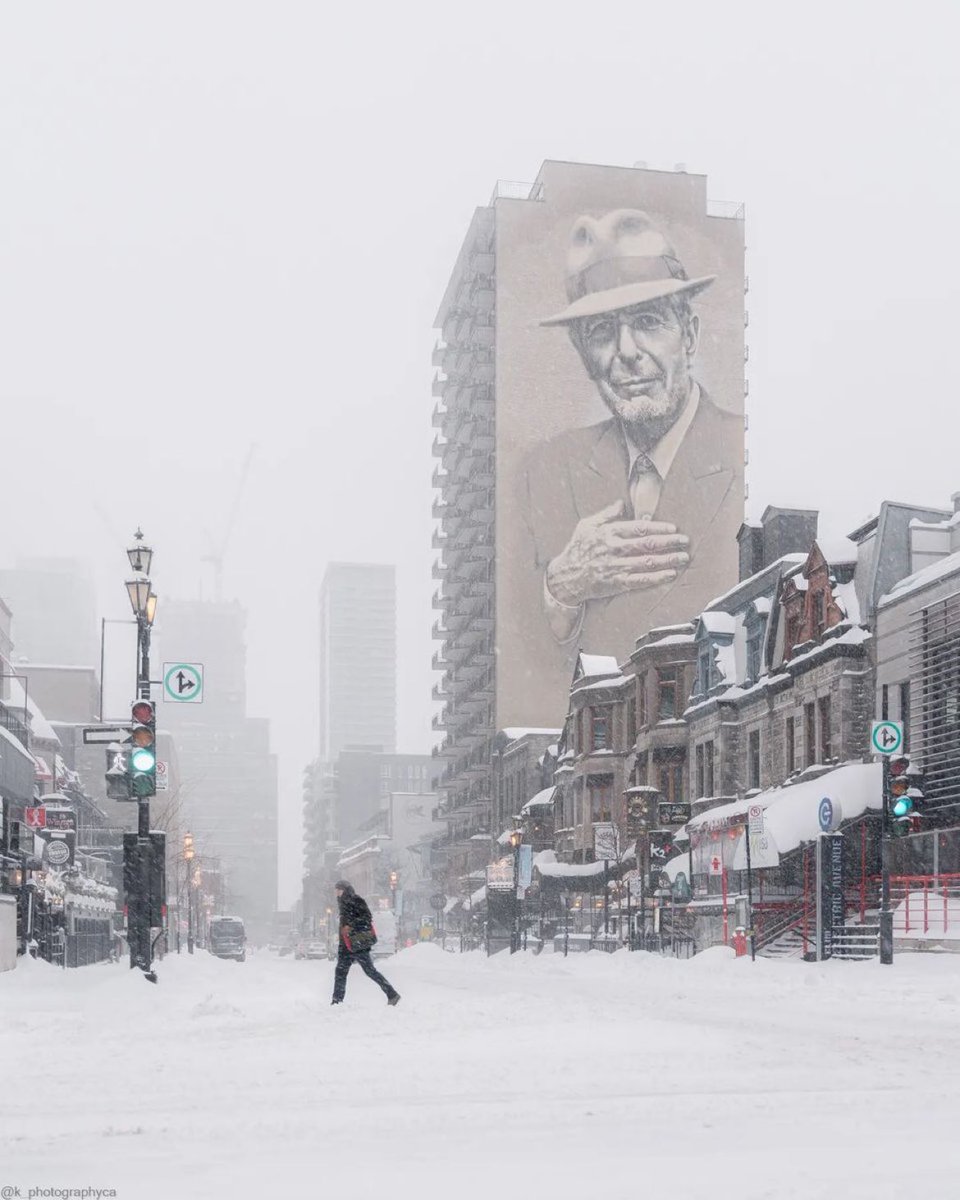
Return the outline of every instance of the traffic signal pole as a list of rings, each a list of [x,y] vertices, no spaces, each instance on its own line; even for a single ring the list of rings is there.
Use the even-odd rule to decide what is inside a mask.
[[[127,581],[126,587],[137,625],[137,698],[132,707],[131,722],[131,745],[127,778],[131,797],[138,804],[138,828],[134,860],[130,874],[130,893],[127,900],[130,949],[130,966],[142,969],[148,981],[156,982],[157,978],[152,969],[152,948],[154,859],[163,855],[162,843],[155,848],[151,837],[150,798],[156,790],[156,746],[155,715],[150,697],[150,638],[157,602],[149,577],[153,551],[143,543],[143,535],[139,528],[135,535],[135,544],[126,551],[135,578]]]
[[[890,899],[890,850],[891,830],[890,826],[891,790],[890,755],[884,754],[882,760],[881,854],[881,898],[879,918],[880,962],[884,965],[893,965],[893,915]],[[881,717],[884,722],[889,719],[887,696],[887,688],[884,686]]]
[[[136,934],[131,950],[132,961],[130,966],[140,966],[148,980],[156,983],[156,976],[152,969],[152,952],[150,914],[151,849],[150,844],[150,796],[139,796],[138,801],[139,885],[135,916]],[[150,628],[144,616],[138,614],[138,699],[146,701],[150,700]]]

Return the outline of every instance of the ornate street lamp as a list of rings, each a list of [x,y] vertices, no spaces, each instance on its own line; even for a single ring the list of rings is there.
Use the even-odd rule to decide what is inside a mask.
[[[132,570],[138,574],[149,575],[153,553],[153,549],[143,543],[144,535],[139,527],[134,535],[135,544],[127,549],[126,553]]]
[[[146,618],[151,595],[151,584],[149,579],[144,578],[127,581],[125,585],[134,615],[139,618]]]

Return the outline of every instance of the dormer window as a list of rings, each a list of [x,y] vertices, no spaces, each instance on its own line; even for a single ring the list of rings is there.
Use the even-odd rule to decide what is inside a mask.
[[[812,595],[813,609],[813,636],[818,639],[822,636],[826,626],[826,606],[824,592],[818,591]]]
[[[713,661],[712,645],[708,642],[700,646],[698,658],[698,677],[697,690],[699,695],[706,695],[710,690],[713,684]]]
[[[761,665],[761,655],[762,633],[758,631],[748,638],[746,645],[746,660],[747,682],[755,683],[759,678]]]

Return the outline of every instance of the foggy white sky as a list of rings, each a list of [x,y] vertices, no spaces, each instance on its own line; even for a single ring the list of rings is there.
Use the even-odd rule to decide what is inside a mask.
[[[0,396],[3,442],[0,565],[23,553],[86,555],[96,566],[104,616],[124,616],[123,543],[139,521],[158,549],[155,577],[161,597],[209,595],[208,538],[221,535],[247,447],[259,444],[225,569],[225,592],[248,605],[250,714],[271,716],[281,765],[281,901],[290,904],[300,885],[300,769],[316,748],[316,592],[327,559],[395,560],[400,571],[400,749],[419,752],[430,747],[431,323],[470,214],[498,179],[531,180],[544,157],[669,167],[678,162],[710,176],[710,195],[748,205],[750,512],[772,502],[820,505],[831,532],[848,530],[887,496],[942,504],[959,487],[951,363],[958,306],[956,5],[888,5],[638,4],[327,5],[294,2],[18,3],[0,3]]]

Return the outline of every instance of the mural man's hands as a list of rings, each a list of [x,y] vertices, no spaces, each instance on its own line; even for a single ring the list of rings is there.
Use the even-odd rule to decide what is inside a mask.
[[[620,501],[578,522],[566,547],[548,564],[545,582],[550,596],[564,606],[576,610],[588,601],[611,597],[626,592],[651,588],[673,580],[681,569],[689,563],[689,539],[671,524],[649,520],[629,520],[624,518],[624,505]]]

